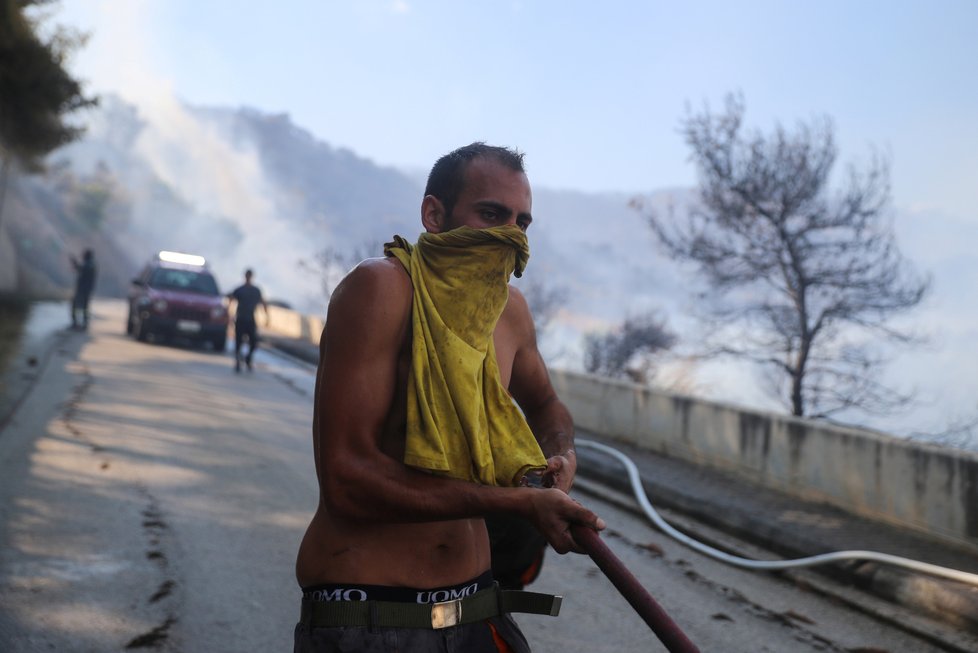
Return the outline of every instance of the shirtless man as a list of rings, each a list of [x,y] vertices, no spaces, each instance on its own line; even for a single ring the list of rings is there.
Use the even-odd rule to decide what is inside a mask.
[[[334,614],[318,618],[342,599],[429,603],[491,587],[489,542],[483,516],[505,514],[531,520],[558,553],[580,552],[569,531],[571,523],[603,530],[604,521],[567,496],[576,470],[571,415],[555,394],[537,347],[532,319],[525,298],[513,287],[492,336],[502,384],[519,404],[547,460],[543,488],[493,486],[444,477],[404,465],[407,380],[411,366],[412,280],[402,264],[393,257],[364,260],[342,281],[332,296],[322,340],[316,388],[313,430],[315,459],[320,488],[319,505],[301,544],[297,561],[297,579],[304,592],[302,621],[296,628],[295,651],[374,650],[407,650],[490,651],[529,651],[524,638],[507,613],[466,624],[466,605],[462,604],[461,624],[440,630],[422,626],[400,627],[397,615],[384,622],[376,609],[369,613],[372,626]],[[526,232],[531,222],[531,193],[520,153],[476,143],[442,157],[433,168],[420,209],[424,230],[437,235],[462,226],[480,229],[514,224]],[[437,610],[426,609],[423,619],[441,620]]]

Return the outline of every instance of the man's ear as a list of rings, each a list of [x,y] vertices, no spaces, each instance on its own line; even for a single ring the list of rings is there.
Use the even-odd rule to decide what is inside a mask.
[[[444,230],[445,222],[445,213],[444,206],[440,200],[432,195],[426,195],[423,199],[421,207],[421,212],[422,224],[426,231],[430,233],[440,233]]]

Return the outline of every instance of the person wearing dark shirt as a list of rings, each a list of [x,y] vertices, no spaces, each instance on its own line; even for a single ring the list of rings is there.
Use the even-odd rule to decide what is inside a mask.
[[[83,330],[88,329],[89,319],[89,304],[96,280],[96,267],[92,249],[85,249],[81,263],[72,256],[71,260],[76,272],[76,285],[71,307],[71,328]]]
[[[235,314],[235,371],[240,373],[241,365],[241,354],[243,342],[247,338],[248,350],[244,360],[248,370],[252,370],[252,358],[258,340],[255,313],[256,308],[260,304],[265,312],[267,322],[268,316],[268,308],[259,288],[252,284],[253,271],[249,268],[245,273],[245,283],[228,295],[229,299],[237,302]]]

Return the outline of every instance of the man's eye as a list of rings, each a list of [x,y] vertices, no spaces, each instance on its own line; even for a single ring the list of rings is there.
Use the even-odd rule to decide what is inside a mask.
[[[483,219],[489,221],[494,221],[498,219],[498,214],[496,211],[488,210],[483,210],[480,214]]]
[[[530,220],[518,219],[517,221],[517,225],[522,231],[526,232],[530,225]]]

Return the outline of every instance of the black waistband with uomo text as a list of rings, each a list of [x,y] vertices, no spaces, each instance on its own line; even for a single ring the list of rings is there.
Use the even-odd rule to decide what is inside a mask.
[[[472,594],[465,594],[476,581],[467,584],[432,590],[413,590],[417,593],[430,593],[432,598],[443,598],[454,590],[456,598],[432,602],[407,601],[361,600],[356,590],[365,591],[363,586],[353,586],[309,588],[307,592],[321,592],[324,600],[302,599],[300,623],[311,628],[354,627],[380,627],[442,629],[486,620],[504,614],[514,612],[558,616],[562,597],[530,592],[501,590],[495,583]],[[349,591],[349,599],[342,598]]]
[[[442,602],[460,599],[473,595],[482,590],[493,587],[493,577],[491,571],[487,571],[478,577],[469,581],[455,585],[428,589],[343,583],[319,585],[303,588],[303,600],[325,602],[336,601],[376,601],[425,604]]]

